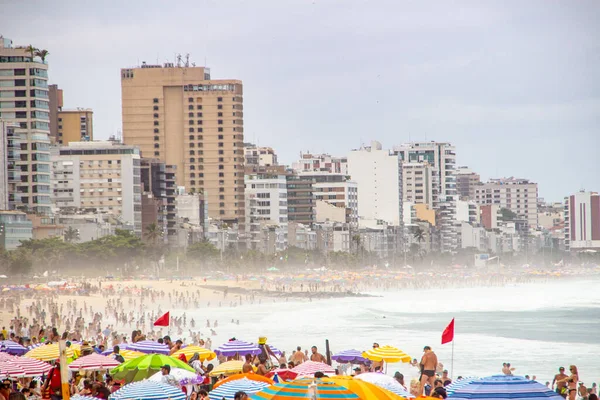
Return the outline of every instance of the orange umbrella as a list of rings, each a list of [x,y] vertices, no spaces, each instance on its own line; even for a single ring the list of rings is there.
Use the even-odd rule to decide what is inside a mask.
[[[253,373],[242,373],[238,374],[232,375],[222,380],[217,382],[213,387],[213,389],[216,388],[222,384],[232,381],[241,379],[246,378],[253,381],[265,382],[271,385],[275,383],[272,379]]]

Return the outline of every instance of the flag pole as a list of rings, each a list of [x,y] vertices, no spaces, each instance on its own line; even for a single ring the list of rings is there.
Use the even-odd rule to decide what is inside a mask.
[[[453,382],[453,375],[454,369],[453,365],[454,359],[454,339],[453,337],[452,346],[451,364],[451,379]]]

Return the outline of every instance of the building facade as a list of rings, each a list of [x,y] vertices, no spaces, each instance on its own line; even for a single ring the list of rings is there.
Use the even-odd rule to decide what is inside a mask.
[[[325,154],[300,153],[300,160],[292,164],[292,169],[296,172],[326,172],[336,174],[348,175],[348,161],[347,157],[338,157]]]
[[[600,195],[595,192],[583,192],[583,191],[565,198],[564,213],[564,218],[565,224],[564,228],[565,236],[565,246],[568,251],[583,251],[587,250],[596,251],[600,250]]]
[[[288,200],[288,221],[298,223],[310,227],[315,221],[315,202],[313,194],[314,179],[310,177],[298,175],[294,173],[289,173],[286,177],[286,184]]]
[[[210,69],[202,67],[176,66],[172,64],[150,65],[143,63],[141,67],[121,69],[123,136],[124,143],[139,146],[143,156],[157,158],[169,165],[176,165],[176,181],[178,186],[184,186],[188,192],[203,192],[211,205],[209,213],[211,218],[243,226],[245,216],[244,207],[244,170],[243,91],[242,82],[238,80],[211,80]]]
[[[473,199],[477,204],[482,205],[496,204],[501,208],[505,208],[515,213],[518,217],[526,220],[531,228],[537,228],[538,224],[537,203],[538,189],[538,185],[526,179],[510,178],[492,179],[488,182],[475,187],[475,198]]]
[[[57,112],[57,144],[67,144],[70,142],[89,141],[93,141],[93,111],[90,109],[79,108],[71,110],[66,110],[62,109]]]
[[[20,176],[14,191],[10,193],[11,201],[15,208],[48,215],[51,211],[50,189],[49,126],[48,64],[40,58],[32,55],[23,47],[13,47],[10,39],[0,38],[0,119],[14,123],[19,127],[14,128],[15,138],[20,141],[19,157],[15,157],[17,150],[13,150],[13,157],[14,165]]]
[[[156,223],[162,230],[165,239],[175,238],[176,232],[177,217],[176,206],[176,196],[177,188],[175,180],[175,166],[167,165],[158,159],[146,158],[142,158],[140,162],[140,172],[142,188],[143,193],[152,194],[152,202],[146,194],[146,203],[150,212],[152,203],[158,204],[158,213]],[[151,223],[146,224],[143,223],[144,227]],[[149,212],[146,216],[150,217]]]
[[[252,165],[264,167],[269,166],[274,166],[278,165],[277,155],[274,150],[270,147],[265,147],[257,146],[253,144],[245,144],[244,153],[245,151],[245,166]]]
[[[56,84],[52,84],[54,85],[49,85],[49,107],[50,129],[50,138],[52,143],[58,143],[58,113],[63,107],[63,90],[59,88]]]
[[[67,146],[52,148],[53,174],[52,172],[53,200],[58,210],[86,210],[90,212],[111,214],[126,227],[141,236],[142,231],[141,206],[142,189],[140,171],[140,157],[138,148],[113,142],[72,142]]]
[[[315,206],[315,222],[322,223],[329,221],[333,222],[358,224],[358,187],[356,182],[349,179],[348,175],[326,171],[314,171],[312,172],[298,172],[299,176],[309,179],[313,181],[313,198]],[[333,206],[338,210],[332,209]]]
[[[426,162],[402,162],[403,184],[403,200],[416,204],[423,204],[427,205],[429,209],[433,209],[434,204],[438,204],[438,195],[439,189],[437,183],[437,177],[432,166]]]
[[[472,171],[467,167],[462,166],[457,168],[456,173],[456,183],[457,193],[460,200],[473,200],[475,197],[475,188],[481,183],[479,174]]]
[[[24,212],[0,210],[0,249],[7,250],[13,250],[20,246],[22,240],[30,240],[33,236],[33,227],[32,223]]]

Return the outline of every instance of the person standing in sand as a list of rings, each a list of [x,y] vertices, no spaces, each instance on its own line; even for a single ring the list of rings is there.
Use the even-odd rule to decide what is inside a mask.
[[[327,359],[321,354],[316,350],[318,350],[316,346],[312,346],[311,349],[312,355],[311,353],[310,359],[311,361],[316,362],[327,363]]]
[[[292,354],[291,359],[291,360],[296,367],[306,361],[308,359],[305,353],[302,351],[300,346],[298,346],[296,351]]]
[[[571,365],[570,368],[571,375],[557,382],[557,383],[565,383],[567,384],[569,400],[576,400],[577,392],[577,384],[579,380],[578,371],[576,365]]]
[[[423,392],[424,388],[427,383],[432,387],[434,386],[435,374],[436,368],[438,364],[438,360],[436,354],[432,350],[430,346],[425,346],[424,349],[424,355],[423,355],[420,363],[421,375],[420,379],[421,395]]]
[[[567,394],[567,386],[566,382],[563,381],[569,377],[565,374],[565,370],[564,366],[559,368],[559,373],[555,375],[552,384],[551,388],[556,391],[556,393],[560,395],[565,398],[566,398]],[[555,386],[556,383],[556,388]]]

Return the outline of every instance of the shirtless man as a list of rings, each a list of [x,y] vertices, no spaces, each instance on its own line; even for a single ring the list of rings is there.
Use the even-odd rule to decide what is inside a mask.
[[[291,360],[294,364],[296,366],[300,365],[308,359],[306,355],[302,351],[300,346],[298,346],[296,351],[292,354]]]
[[[311,353],[310,360],[316,362],[327,363],[327,359],[321,354],[316,350],[318,350],[316,346],[312,346],[311,349],[312,355]]]
[[[252,362],[253,358],[251,354],[246,354],[245,358],[245,362],[243,365],[242,372],[244,373],[248,373],[253,372],[253,367]]]
[[[436,354],[432,351],[430,346],[424,346],[424,354],[421,360],[420,365],[421,370],[420,385],[421,394],[423,393],[424,387],[428,382],[433,389],[435,378],[435,372],[438,362]]]
[[[256,374],[259,375],[265,376],[268,372],[268,370],[266,366],[266,359],[261,357],[259,361],[260,362],[257,368]]]
[[[565,398],[567,397],[567,393],[566,389],[567,387],[567,383],[563,381],[566,380],[569,376],[565,374],[565,370],[564,366],[559,368],[559,373],[555,375],[553,380],[552,383],[552,389],[556,391],[556,393],[560,395]],[[555,389],[555,385],[556,383],[556,387]]]

